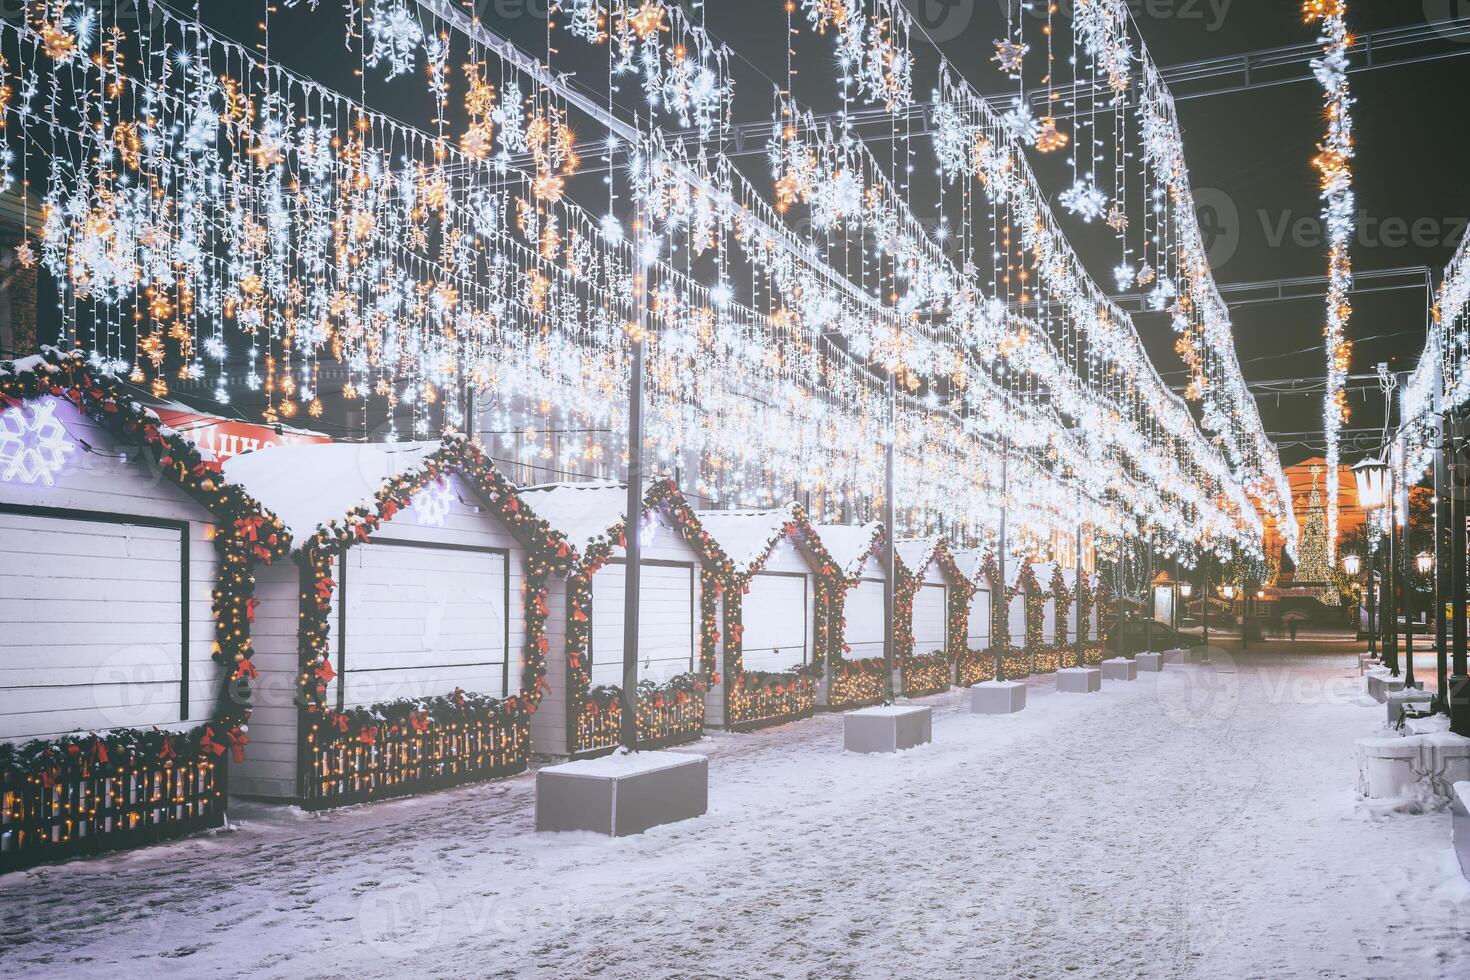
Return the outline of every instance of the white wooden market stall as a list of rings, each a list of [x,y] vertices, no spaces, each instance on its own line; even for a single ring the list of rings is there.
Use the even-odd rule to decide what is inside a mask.
[[[83,356],[47,349],[40,355],[0,364],[0,801],[0,870],[155,840],[219,824],[224,819],[227,768],[239,759],[248,738],[251,640],[249,563],[284,558],[286,537],[278,522],[238,488],[226,484],[212,459],[131,398],[109,376],[92,374]]]
[[[867,706],[884,700],[886,689],[884,650],[884,570],[883,565],[884,531],[882,523],[872,522],[863,525],[819,524],[815,528],[841,578],[841,587],[830,591],[831,641],[824,682],[818,688],[818,706],[835,711]]]
[[[293,538],[296,567],[279,566],[259,573],[255,661],[265,693],[257,707],[250,758],[232,774],[234,792],[322,807],[392,796],[521,770],[530,758],[530,715],[541,670],[541,596],[526,582],[530,549],[555,549],[556,543],[474,446],[452,436],[441,442],[271,447],[236,457],[226,464],[226,474],[278,509]]]
[[[550,688],[535,716],[532,735],[538,753],[560,757],[603,753],[618,745],[624,639],[626,484],[607,482],[547,484],[522,490],[522,500],[569,543],[575,560],[567,575],[550,583],[548,676]],[[669,745],[698,738],[703,733],[709,684],[717,671],[718,641],[715,582],[721,578],[729,560],[703,529],[680,491],[667,479],[649,483],[643,513],[635,523],[642,549],[639,601],[639,741],[643,746]]]
[[[953,662],[967,616],[971,582],[957,567],[947,541],[941,537],[899,539],[896,543],[901,585],[895,626],[900,652],[901,690],[904,696],[915,697],[947,690],[953,679]]]
[[[816,708],[818,682],[829,646],[826,591],[836,583],[836,567],[800,505],[793,503],[774,510],[697,511],[696,517],[730,560],[731,571],[720,602],[723,658],[709,722],[734,730],[747,730],[807,716]]]

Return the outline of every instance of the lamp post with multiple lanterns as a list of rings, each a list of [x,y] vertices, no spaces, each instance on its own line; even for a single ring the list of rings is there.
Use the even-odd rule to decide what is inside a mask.
[[[1371,533],[1371,521],[1378,512],[1388,508],[1388,554],[1383,573],[1384,587],[1382,591],[1382,617],[1384,628],[1383,658],[1390,668],[1393,676],[1399,675],[1396,603],[1395,527],[1391,470],[1387,463],[1378,459],[1369,458],[1361,461],[1352,468],[1357,486],[1359,504],[1369,516]],[[1405,686],[1412,686],[1412,665]]]
[[[1370,656],[1376,659],[1377,649],[1376,644],[1375,625],[1376,603],[1375,599],[1376,589],[1372,564],[1372,551],[1370,546],[1367,580],[1364,591],[1364,607],[1367,617],[1367,635]],[[1362,560],[1357,554],[1348,554],[1342,558],[1343,570],[1348,577],[1355,580],[1362,569]]]

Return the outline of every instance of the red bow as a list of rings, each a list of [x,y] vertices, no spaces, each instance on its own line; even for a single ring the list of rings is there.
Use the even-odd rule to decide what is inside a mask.
[[[322,576],[316,580],[315,588],[317,600],[324,603],[330,600],[334,588],[336,583],[330,576]]]
[[[226,747],[214,741],[214,730],[210,727],[206,726],[204,733],[200,739],[200,749],[212,753],[216,756],[222,755],[226,751]]]
[[[177,753],[171,736],[166,735],[163,740],[158,756],[161,761],[167,761],[175,758]]]
[[[253,680],[258,679],[258,673],[251,660],[248,657],[241,660],[237,666],[234,677],[237,680],[248,677]]]
[[[245,762],[245,747],[248,743],[249,739],[246,733],[237,728],[226,733],[230,743],[231,760],[237,764]]]
[[[370,745],[375,744],[378,730],[376,726],[365,726],[360,732],[358,737],[360,742]]]
[[[419,711],[410,714],[409,718],[409,722],[414,731],[421,733],[425,732],[429,727],[429,714],[425,711]]]
[[[330,660],[324,657],[315,669],[314,673],[319,680],[325,683],[329,683],[335,678],[336,674],[335,670],[331,666]]]
[[[260,600],[253,598],[248,598],[246,602],[247,619],[249,623],[254,624],[256,617],[256,612],[260,604]]]
[[[335,725],[340,733],[345,734],[349,728],[349,721],[347,715],[343,713],[337,713],[328,717],[328,725]]]

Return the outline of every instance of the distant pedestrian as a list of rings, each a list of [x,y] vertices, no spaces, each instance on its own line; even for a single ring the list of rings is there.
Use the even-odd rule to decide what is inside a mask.
[[[1293,641],[1297,640],[1298,620],[1292,617],[1289,621],[1288,629],[1289,628],[1290,639]]]

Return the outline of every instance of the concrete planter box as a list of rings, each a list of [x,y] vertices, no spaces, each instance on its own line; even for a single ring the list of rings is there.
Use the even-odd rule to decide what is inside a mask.
[[[1448,801],[1451,797],[1453,784],[1470,778],[1470,739],[1447,732],[1405,737],[1377,736],[1356,739],[1355,750],[1358,762],[1358,792],[1369,799],[1391,799],[1409,796],[1425,796]]]
[[[1402,676],[1394,677],[1384,671],[1380,673],[1371,673],[1367,675],[1367,693],[1380,703],[1385,703],[1389,694],[1404,689],[1404,680]]]
[[[1133,661],[1138,671],[1149,672],[1161,672],[1163,668],[1163,654],[1154,652],[1138,653]]]
[[[1100,692],[1102,685],[1102,670],[1095,668],[1068,668],[1057,671],[1057,690],[1061,693],[1070,693],[1083,694]]]
[[[1137,661],[1126,658],[1116,658],[1102,662],[1101,667],[1102,680],[1112,680],[1131,681],[1136,680],[1140,666]]]
[[[1166,651],[1162,654],[1164,666],[1186,666],[1190,664],[1200,662],[1200,657],[1193,649],[1178,648]]]
[[[589,831],[616,837],[640,833],[652,827],[704,815],[708,804],[708,762],[705,756],[657,751],[611,755],[542,769],[537,772],[536,827],[537,831]]]
[[[1453,837],[1456,853],[1463,875],[1470,880],[1470,781],[1462,781],[1454,784],[1454,795],[1452,805]]]
[[[1387,709],[1387,726],[1396,729],[1405,711],[1426,709],[1434,700],[1434,695],[1419,688],[1405,688],[1388,693],[1385,702]]]
[[[971,689],[972,713],[991,715],[1014,714],[1024,709],[1026,702],[1026,684],[1010,681],[997,682],[990,681],[975,686]]]
[[[922,706],[880,706],[844,713],[844,750],[862,753],[890,753],[904,750],[928,743],[932,740],[932,709]]]

